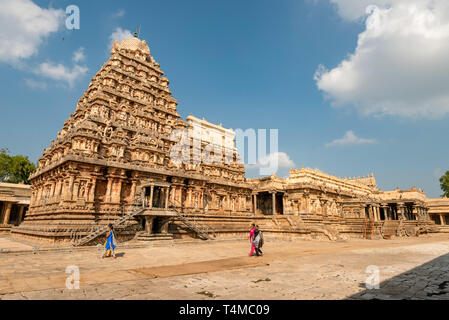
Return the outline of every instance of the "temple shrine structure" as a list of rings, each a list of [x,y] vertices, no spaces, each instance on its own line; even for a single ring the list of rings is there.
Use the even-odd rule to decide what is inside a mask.
[[[177,110],[177,102],[169,88],[169,81],[151,54],[146,41],[133,37],[113,44],[110,57],[97,73],[59,133],[39,159],[38,168],[30,177],[31,185],[30,207],[20,225],[11,227],[12,236],[61,242],[87,237],[88,242],[95,239],[88,236],[109,223],[115,223],[119,239],[162,240],[197,236],[203,234],[215,237],[240,236],[247,233],[250,223],[256,223],[269,235],[338,239],[347,237],[416,236],[423,233],[442,232],[439,224],[449,222],[449,199],[428,199],[421,189],[385,191],[378,189],[373,174],[362,177],[340,178],[307,168],[291,170],[288,178],[280,178],[275,175],[253,179],[245,178],[245,169],[235,147],[235,132],[191,115],[183,120]],[[216,160],[204,159],[204,154]]]

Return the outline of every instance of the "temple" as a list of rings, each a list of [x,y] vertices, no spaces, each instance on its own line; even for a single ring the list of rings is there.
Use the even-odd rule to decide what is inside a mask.
[[[0,183],[0,233],[8,233],[12,226],[18,226],[22,222],[25,215],[28,209],[30,202],[31,189],[29,185],[19,184],[4,183]]]
[[[340,178],[307,168],[291,170],[287,178],[272,176],[253,179],[245,178],[245,170],[235,147],[235,132],[191,115],[184,121],[177,112],[177,101],[171,94],[168,80],[152,56],[145,41],[135,37],[112,44],[111,56],[94,77],[72,114],[54,140],[39,159],[38,168],[31,176],[31,193],[30,208],[21,224],[11,228],[12,235],[40,240],[94,242],[97,232],[108,223],[116,224],[119,238],[147,241],[199,236],[214,237],[237,236],[247,232],[250,223],[258,223],[267,234],[334,239],[349,237],[370,237],[396,235],[416,236],[420,234],[442,231],[434,222],[448,224],[449,203],[447,199],[429,200],[421,189],[383,191],[378,189],[373,174],[362,177]]]

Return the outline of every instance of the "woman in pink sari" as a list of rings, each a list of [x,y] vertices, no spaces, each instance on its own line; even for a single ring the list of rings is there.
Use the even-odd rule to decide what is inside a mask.
[[[250,256],[252,256],[254,252],[255,248],[255,245],[253,245],[254,233],[256,229],[255,226],[255,224],[252,224],[251,226],[249,239],[251,244],[251,251],[249,255]]]

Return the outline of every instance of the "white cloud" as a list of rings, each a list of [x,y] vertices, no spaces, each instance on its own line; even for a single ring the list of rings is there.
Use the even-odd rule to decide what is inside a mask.
[[[82,47],[80,47],[76,52],[75,50],[72,60],[76,63],[85,60],[85,55],[84,50],[86,50]]]
[[[110,40],[109,45],[109,49],[111,49],[113,44],[114,40],[121,41],[133,37],[133,35],[130,30],[119,28],[121,27],[117,27],[110,36],[109,39]]]
[[[66,13],[62,10],[51,9],[44,9],[39,7],[30,0],[0,0],[0,61],[11,63],[15,63],[21,59],[26,59],[37,53],[39,47],[46,38],[52,33],[56,32],[62,24]]]
[[[331,100],[334,107],[352,106],[363,115],[438,118],[449,113],[449,0],[363,0],[358,1],[342,0],[328,0],[337,6],[338,13],[346,20],[356,20],[366,16],[366,30],[359,34],[356,51],[344,60],[336,68],[329,70],[320,65],[315,75],[318,88]],[[378,6],[368,6],[373,4]]]
[[[119,10],[112,14],[112,18],[122,18],[125,14],[125,10],[121,9],[119,9]]]
[[[325,144],[326,147],[339,146],[358,145],[369,144],[373,144],[377,142],[375,139],[370,139],[360,138],[356,136],[352,130],[346,132],[343,138],[337,139],[329,143]]]
[[[247,168],[252,169],[258,168],[271,167],[276,165],[277,162],[277,168],[291,168],[295,167],[295,164],[285,152],[273,152],[275,153],[271,153],[260,159],[258,159],[257,164],[247,165],[246,164]]]
[[[71,88],[75,81],[79,78],[84,75],[88,72],[88,68],[84,66],[76,65],[71,69],[66,67],[61,64],[56,64],[52,62],[47,62],[40,64],[38,68],[35,72],[37,74],[51,79],[61,81],[65,81]]]
[[[25,82],[30,88],[35,89],[46,89],[47,87],[47,83],[40,81],[35,80],[27,78],[26,80],[25,78]]]

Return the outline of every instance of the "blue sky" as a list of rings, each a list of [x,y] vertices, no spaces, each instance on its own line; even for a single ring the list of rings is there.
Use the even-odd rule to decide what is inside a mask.
[[[22,56],[0,51],[1,116],[0,147],[6,147],[14,154],[28,155],[35,162],[72,112],[90,80],[109,57],[110,35],[119,28],[133,32],[141,24],[141,38],[146,40],[154,57],[170,81],[170,88],[179,103],[178,111],[184,118],[190,114],[230,128],[279,128],[279,152],[284,152],[296,167],[312,167],[340,177],[374,174],[380,189],[420,187],[432,198],[441,195],[438,177],[449,168],[449,151],[447,139],[449,113],[445,98],[448,88],[443,75],[432,74],[421,76],[423,70],[448,70],[449,61],[437,59],[444,48],[422,53],[434,58],[435,67],[423,64],[421,69],[413,69],[421,59],[409,56],[411,39],[394,39],[369,33],[384,28],[375,21],[386,24],[404,18],[403,7],[383,9],[386,0],[378,1],[378,10],[369,13],[348,9],[346,0],[284,1],[197,1],[32,1],[43,12],[51,8],[64,11],[68,5],[75,4],[80,8],[80,30],[67,30],[64,25],[36,27],[39,31],[30,38],[17,36],[31,31],[21,25],[15,25],[0,14],[0,41],[15,39],[19,51],[27,41],[33,45],[32,52]],[[399,57],[385,56],[385,52],[408,53]],[[19,4],[28,5],[32,0],[17,0]],[[385,72],[398,66],[393,76]],[[289,168],[281,168],[279,175],[285,175]],[[76,51],[83,53],[76,60],[73,55]],[[375,57],[363,56],[367,52],[374,52]],[[405,43],[401,48],[390,44]],[[444,13],[440,21],[446,22]]]

